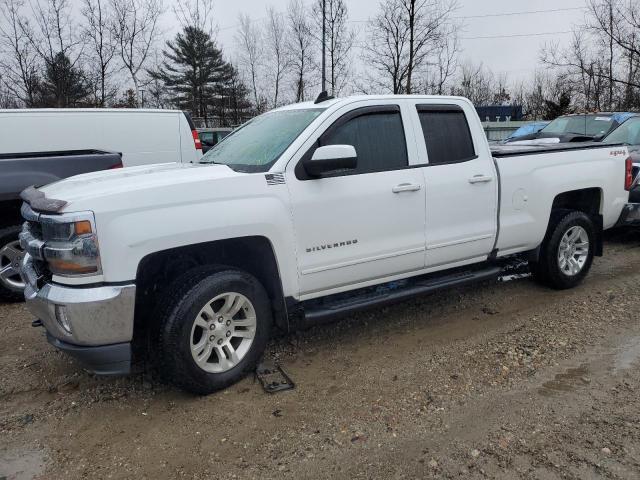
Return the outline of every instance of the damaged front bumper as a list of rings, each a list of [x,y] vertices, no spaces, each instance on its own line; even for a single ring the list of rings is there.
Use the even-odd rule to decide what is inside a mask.
[[[116,375],[129,373],[131,364],[131,343],[133,335],[136,284],[106,285],[94,287],[66,286],[47,282],[42,283],[33,267],[31,255],[26,254],[22,262],[21,274],[25,283],[25,297],[27,309],[41,321],[47,332],[47,338],[52,345],[78,359],[89,370],[95,373]]]

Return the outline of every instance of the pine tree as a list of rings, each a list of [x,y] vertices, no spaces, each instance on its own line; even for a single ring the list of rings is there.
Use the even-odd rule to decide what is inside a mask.
[[[171,100],[180,108],[190,110],[194,116],[208,118],[209,107],[215,106],[215,97],[233,77],[233,68],[224,60],[222,52],[216,45],[208,33],[195,26],[185,26],[183,31],[177,34],[175,40],[166,42],[167,49],[163,50],[164,60],[156,71],[148,71],[152,78],[162,81],[171,93]]]
[[[72,65],[68,57],[63,53],[59,51],[54,57],[52,62],[48,62],[45,69],[45,74],[39,87],[39,106],[46,107],[66,108],[79,106],[90,92],[83,72],[79,69]]]

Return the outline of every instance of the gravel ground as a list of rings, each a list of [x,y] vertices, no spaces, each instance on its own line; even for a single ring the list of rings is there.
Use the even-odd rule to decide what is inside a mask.
[[[42,330],[29,327],[31,318],[22,305],[0,305],[0,379],[0,480],[31,478],[73,479],[88,478],[458,478],[541,479],[640,478],[640,323],[637,316],[640,300],[636,295],[640,272],[640,233],[628,231],[608,234],[605,257],[597,260],[586,282],[575,290],[559,292],[539,287],[528,278],[449,291],[386,308],[355,315],[341,322],[273,340],[267,356],[280,362],[298,385],[293,391],[267,395],[251,377],[225,391],[206,397],[194,397],[168,387],[141,373],[125,378],[106,379],[87,375],[76,363],[46,344]]]

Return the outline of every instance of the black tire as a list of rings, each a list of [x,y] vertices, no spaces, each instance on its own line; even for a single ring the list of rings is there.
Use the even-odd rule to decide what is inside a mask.
[[[20,226],[11,226],[1,229],[0,230],[0,250],[18,240],[18,235],[20,231]],[[11,289],[0,280],[0,302],[17,302],[24,301],[24,294]],[[1,259],[0,260],[0,269],[3,265]]]
[[[202,268],[191,271],[177,279],[159,302],[158,311],[159,330],[152,345],[152,359],[162,376],[171,383],[187,391],[197,394],[206,395],[234,384],[253,371],[265,348],[269,338],[273,321],[270,300],[264,288],[256,278],[245,272],[233,269]],[[245,296],[252,304],[257,319],[253,341],[243,358],[231,370],[215,373],[207,372],[198,365],[191,354],[191,330],[200,310],[212,299],[225,292],[235,292]]]
[[[596,238],[596,230],[592,220],[585,212],[575,211],[554,212],[551,219],[546,236],[542,244],[539,257],[537,262],[530,262],[530,267],[535,280],[542,284],[558,290],[573,288],[582,282],[590,270],[593,261]],[[568,231],[576,226],[580,226],[586,231],[589,242],[587,257],[581,269],[577,274],[569,275],[560,268],[558,258],[561,240]]]

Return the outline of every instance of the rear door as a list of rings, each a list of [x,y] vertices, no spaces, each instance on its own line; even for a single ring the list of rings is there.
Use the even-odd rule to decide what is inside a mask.
[[[466,104],[446,103],[421,103],[416,100],[414,112],[418,117],[421,132],[417,134],[420,152],[426,165],[424,169],[426,188],[426,266],[431,267],[473,261],[486,257],[492,251],[497,231],[497,214],[498,180],[493,160],[487,147],[479,122],[470,125],[469,119],[477,120],[471,106]],[[474,127],[474,136],[470,127]]]
[[[416,162],[415,141],[407,142],[405,127],[411,129],[411,120],[405,117],[408,104],[397,101],[382,101],[359,108],[346,107],[325,122],[315,138],[309,139],[302,158],[294,159],[287,168],[287,184],[290,191],[298,262],[300,294],[309,298],[322,292],[367,283],[375,283],[379,279],[424,268],[424,254],[425,188],[421,168],[411,168]],[[354,146],[358,157],[358,169],[331,173],[321,178],[307,177],[301,162],[319,146],[345,144]]]

